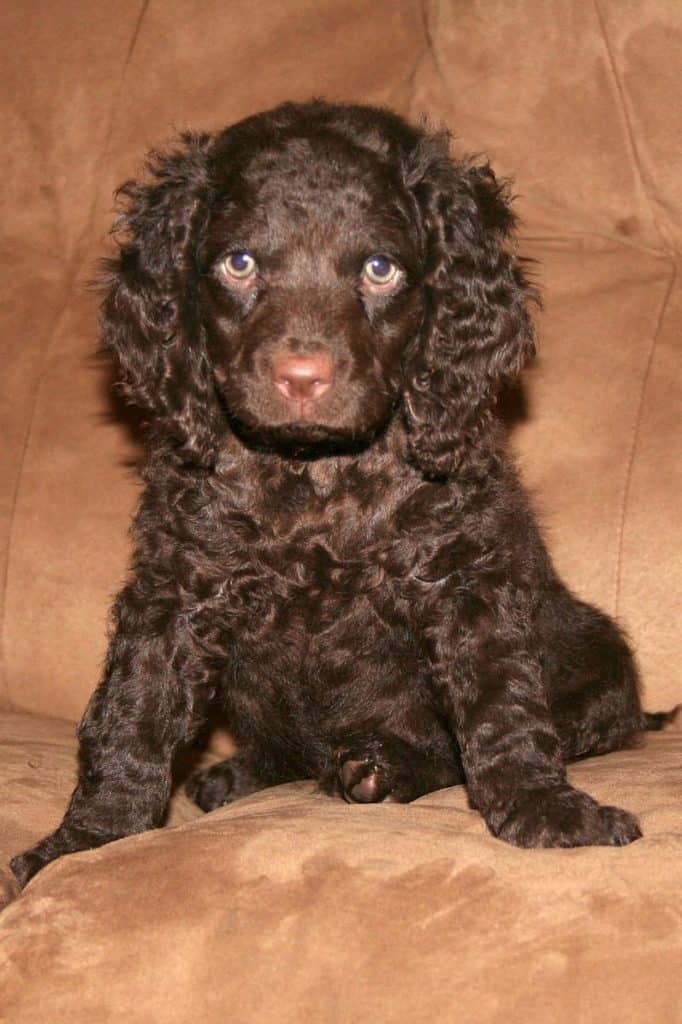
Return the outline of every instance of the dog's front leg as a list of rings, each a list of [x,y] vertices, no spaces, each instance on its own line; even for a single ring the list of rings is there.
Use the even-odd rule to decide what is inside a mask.
[[[123,592],[118,604],[118,628],[111,642],[103,679],[90,702],[79,728],[79,779],[61,825],[31,849],[13,859],[10,865],[21,887],[45,865],[65,854],[100,846],[119,838],[161,825],[170,795],[172,756],[178,745],[188,737],[194,700],[202,674],[201,663],[194,652],[185,621],[173,608],[153,601],[142,605],[133,585]]]
[[[569,785],[561,757],[559,738],[553,723],[540,663],[531,643],[532,617],[524,607],[524,594],[512,594],[512,588],[500,588],[499,597],[489,591],[474,624],[455,624],[451,634],[442,636],[439,656],[442,697],[450,713],[460,748],[471,803],[480,811],[493,834],[521,847],[538,847],[627,844],[642,835],[635,817],[619,808],[599,805],[593,798]]]

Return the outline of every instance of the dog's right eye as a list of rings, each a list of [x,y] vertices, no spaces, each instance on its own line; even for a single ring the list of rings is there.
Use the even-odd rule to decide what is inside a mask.
[[[237,251],[231,253],[222,260],[219,265],[225,276],[241,284],[246,283],[256,275],[256,262],[253,256],[247,251]]]
[[[367,259],[364,264],[362,275],[362,284],[365,291],[375,294],[379,294],[392,291],[400,281],[403,275],[397,263],[388,256],[377,254]]]

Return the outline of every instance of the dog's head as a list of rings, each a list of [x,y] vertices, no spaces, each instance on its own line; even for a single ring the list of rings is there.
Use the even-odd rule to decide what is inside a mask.
[[[128,183],[120,190],[130,200],[119,226],[127,234],[118,260],[110,264],[110,288],[103,312],[104,337],[118,356],[127,393],[150,413],[153,428],[172,437],[188,459],[210,465],[228,429],[248,443],[307,454],[368,444],[396,413],[406,417],[412,457],[428,475],[448,475],[478,436],[501,382],[518,372],[534,346],[526,302],[531,293],[516,260],[503,247],[514,220],[505,193],[488,167],[454,163],[448,155],[448,136],[414,128],[387,110],[316,103],[286,105],[247,119],[217,135],[185,135],[180,150],[151,158],[152,183]]]

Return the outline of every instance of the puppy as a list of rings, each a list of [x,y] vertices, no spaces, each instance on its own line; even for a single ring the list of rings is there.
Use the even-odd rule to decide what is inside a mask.
[[[169,800],[173,755],[192,740],[212,704],[220,704],[238,743],[238,755],[189,781],[190,793],[206,811],[278,782],[312,776],[328,792],[352,801],[410,801],[436,788],[462,783],[494,836],[523,847],[625,845],[641,836],[637,821],[628,811],[600,804],[567,783],[565,761],[631,745],[639,732],[666,719],[642,713],[632,655],[619,629],[606,615],[575,598],[557,577],[509,457],[494,412],[496,397],[535,352],[530,307],[536,295],[509,243],[514,224],[507,190],[487,167],[450,158],[447,135],[415,127],[384,109],[315,103],[283,105],[214,134],[185,134],[177,150],[152,157],[147,181],[124,184],[120,253],[109,266],[102,319],[105,342],[117,358],[123,390],[147,418],[146,487],[134,525],[133,573],[114,606],[115,629],[102,679],[80,726],[80,776],[63,821],[56,831],[11,863],[20,885],[54,858],[161,825]]]

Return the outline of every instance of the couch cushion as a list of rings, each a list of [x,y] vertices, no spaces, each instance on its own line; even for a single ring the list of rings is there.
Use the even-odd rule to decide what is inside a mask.
[[[73,0],[26,19],[26,4],[3,5],[6,86],[3,112],[11,129],[4,223],[7,259],[3,371],[0,386],[0,578],[10,545],[0,603],[5,602],[0,698],[20,709],[79,718],[105,654],[107,610],[130,557],[125,534],[138,489],[125,463],[136,454],[119,407],[111,406],[109,376],[90,361],[96,345],[96,296],[84,294],[95,257],[112,252],[105,242],[115,184],[140,171],[143,151],[185,126],[208,130],[286,98],[308,98],[314,91],[332,98],[387,103],[405,112],[446,121],[458,135],[457,152],[487,151],[500,171],[515,173],[525,231],[544,239],[538,277],[547,291],[547,314],[540,322],[541,358],[527,378],[530,416],[520,440],[529,479],[551,518],[550,543],[567,580],[580,594],[618,612],[636,640],[652,705],[679,699],[679,662],[672,623],[679,616],[680,516],[679,338],[682,301],[679,283],[680,193],[680,104],[673,101],[682,26],[682,6],[667,0],[651,0],[645,5],[603,0],[598,4],[404,2],[277,0],[188,3],[95,5]]]
[[[682,150],[679,145],[680,107],[671,103],[682,57],[682,7],[673,0],[647,0],[646,4],[607,0],[597,3],[490,0],[453,3],[449,0],[432,0],[427,6],[431,58],[419,62],[409,103],[413,113],[436,112],[453,126],[471,152],[488,152],[498,168],[516,177],[526,216],[535,231],[547,237],[610,237],[626,244],[679,252],[682,232]]]
[[[679,1007],[682,922],[677,899],[682,883],[682,817],[680,810],[681,730],[650,736],[643,749],[609,755],[571,767],[571,780],[603,801],[618,803],[639,813],[645,837],[627,848],[520,851],[492,838],[459,787],[433,793],[409,805],[350,806],[322,795],[310,781],[272,788],[214,813],[61,860],[47,868],[0,917],[0,984],[4,1010],[12,1024],[54,1021],[203,1022],[343,1022],[364,1018],[388,1022],[452,1020],[541,1024],[674,1021]],[[40,778],[52,793],[44,824],[53,824],[59,788],[70,789],[63,727],[39,723],[31,736],[25,722],[9,769],[25,780],[26,755],[44,757]],[[27,806],[42,795],[31,781],[22,796]]]

